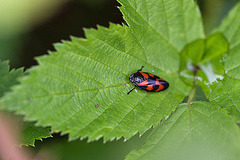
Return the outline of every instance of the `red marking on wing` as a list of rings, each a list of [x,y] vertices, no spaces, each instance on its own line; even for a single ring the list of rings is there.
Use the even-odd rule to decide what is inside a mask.
[[[149,91],[151,91],[153,89],[153,85],[149,85],[145,88]]]
[[[99,106],[98,103],[95,107],[97,108]]]
[[[141,72],[140,72],[147,80],[149,77],[149,75],[145,73]]]
[[[161,80],[162,81],[166,81],[161,78],[155,80],[157,81]]]
[[[159,84],[159,88],[155,91],[157,92],[165,88],[164,87],[162,84]]]
[[[149,76],[154,77],[154,75],[153,74],[149,74]]]
[[[144,86],[148,85],[149,82],[146,80],[137,85],[140,86]]]

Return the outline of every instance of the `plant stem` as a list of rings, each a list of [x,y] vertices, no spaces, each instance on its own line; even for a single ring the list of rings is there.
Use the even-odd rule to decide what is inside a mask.
[[[197,81],[196,78],[197,71],[194,71],[193,87],[192,88],[190,92],[189,97],[187,103],[188,101],[188,106],[192,105],[191,104],[192,101],[193,103],[196,92]]]

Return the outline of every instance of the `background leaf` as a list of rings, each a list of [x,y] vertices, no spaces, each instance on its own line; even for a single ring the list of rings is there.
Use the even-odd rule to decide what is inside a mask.
[[[184,45],[197,39],[204,37],[201,16],[196,4],[191,0],[164,0],[160,1],[156,0],[149,2],[138,0],[118,0],[123,6],[119,8],[122,12],[126,21],[130,27],[132,35],[134,36],[143,49],[148,55],[146,60],[151,62],[155,66],[157,66],[162,69],[163,68],[165,72],[174,72],[178,71],[179,67],[179,62],[178,53],[183,49]],[[160,60],[155,56],[159,57],[160,55]],[[171,64],[168,63],[171,61]]]
[[[50,1],[44,0],[40,1],[36,1],[36,3],[32,4],[30,0],[24,0],[20,1],[8,0],[9,1],[0,0],[1,5],[0,8],[0,31],[1,37],[0,39],[15,35],[25,31],[29,29],[33,24],[38,23],[42,21],[54,13],[66,0],[61,0],[55,1],[57,0]],[[13,12],[8,12],[11,11]]]
[[[205,62],[215,61],[215,59],[219,60],[219,56],[220,58],[224,55],[222,54],[226,54],[228,50],[228,42],[227,40],[222,33],[216,33],[209,36],[204,39],[199,39],[187,44],[183,49],[180,54],[181,62],[180,67],[180,71],[181,71],[185,69],[189,69],[188,64],[192,65],[193,67],[198,66],[203,66]]]
[[[224,71],[225,69],[224,77],[222,80],[218,79],[219,80],[214,82],[216,83],[210,83],[208,88],[205,88],[206,95],[210,102],[211,102],[220,106],[225,109],[227,109],[230,114],[234,116],[237,121],[239,121],[240,119],[240,96],[239,94],[240,86],[240,41],[239,36],[240,38],[240,32],[239,27],[240,23],[238,20],[240,17],[240,4],[239,2],[224,20],[221,25],[217,30],[216,28],[216,32],[220,32],[219,31],[223,32],[227,39],[230,43],[228,55],[224,57],[223,56],[222,60],[224,63]]]
[[[10,90],[10,87],[17,84],[17,78],[21,76],[23,76],[23,69],[11,70],[10,72],[9,69],[8,61],[5,61],[1,62],[0,60],[0,96],[1,98],[4,94],[5,93]]]
[[[54,138],[43,139],[45,140],[43,141],[38,141],[36,144],[36,148],[33,149],[38,149],[40,146],[40,152],[49,153],[51,153],[50,159],[65,160],[78,160],[80,156],[80,158],[86,160],[119,160],[123,160],[128,153],[133,149],[137,147],[142,145],[146,139],[148,134],[153,130],[149,129],[143,136],[139,137],[139,134],[137,134],[130,139],[126,141],[122,138],[118,140],[115,140],[104,143],[102,138],[99,140],[88,143],[87,140],[80,140],[82,141],[77,140],[69,142],[68,137],[67,135],[63,136],[57,135],[55,133]]]
[[[181,104],[173,114],[164,122],[155,128],[155,129],[151,134],[144,145],[140,149],[133,151],[127,156],[126,160],[138,159],[139,160],[152,159],[150,160],[159,159],[167,159],[171,160],[173,159],[186,160],[195,159],[199,160],[204,159],[208,160],[217,159],[221,160],[224,159],[238,159],[240,155],[239,151],[240,147],[240,132],[239,128],[235,123],[232,117],[227,115],[225,111],[216,106],[206,102],[202,102],[198,101],[193,103],[190,107],[186,104]]]
[[[183,50],[182,50],[180,54],[181,58],[181,67],[180,65],[181,70],[188,68],[186,67],[187,65],[187,61],[190,61],[193,65],[197,65],[200,61],[201,60],[203,55],[204,55],[205,49],[205,40],[203,39],[200,39],[196,40],[186,45]]]
[[[51,137],[50,130],[50,128],[38,127],[35,126],[33,122],[24,122],[23,127],[21,134],[21,144],[24,145],[29,145],[34,146],[35,142],[35,140],[43,140],[41,139],[46,138]]]
[[[0,97],[2,97],[5,92],[10,91],[10,87],[14,85],[18,84],[17,79],[18,78],[22,76],[23,76],[23,69],[21,68],[22,69],[13,70],[9,71],[9,68],[8,61],[5,61],[1,62],[0,60]],[[24,122],[24,126],[22,130],[23,131],[20,140],[21,138],[21,144],[24,145],[34,145],[35,141],[35,139],[40,139],[44,138],[49,137],[51,136],[49,130],[49,128],[35,127],[32,122]],[[19,117],[18,118],[21,122],[21,118]]]
[[[206,62],[223,55],[225,53],[227,53],[229,45],[228,47],[228,43],[226,38],[225,38],[223,34],[219,33],[214,33],[216,34],[210,35],[210,36],[206,38],[205,51],[204,55],[203,55],[201,63],[202,63]]]
[[[129,26],[123,26],[111,24],[109,29],[98,27],[98,30],[89,29],[85,30],[87,39],[79,39],[73,37],[71,42],[66,41],[62,44],[56,44],[57,52],[51,52],[49,56],[44,56],[37,59],[40,65],[29,70],[31,75],[21,80],[21,85],[14,87],[14,91],[5,96],[1,101],[4,109],[17,111],[17,113],[26,115],[26,120],[37,120],[37,125],[46,126],[51,126],[53,131],[55,130],[62,131],[63,134],[69,133],[70,139],[83,138],[88,137],[90,141],[98,139],[104,135],[104,141],[124,136],[126,140],[138,132],[142,134],[152,126],[156,126],[162,119],[166,119],[188,93],[190,88],[180,79],[178,74],[179,66],[179,58],[178,51],[188,42],[204,36],[201,21],[199,10],[194,2],[190,0],[180,1],[176,0],[174,1],[155,1],[148,3],[141,1],[133,5],[131,1],[120,1],[123,5],[121,9]],[[145,66],[144,71],[153,73],[160,76],[170,83],[170,87],[166,91],[158,93],[149,93],[142,91],[134,92],[129,95],[125,94],[134,86],[129,83],[129,76],[138,70],[141,66]],[[162,29],[167,30],[168,35],[165,35]],[[143,8],[153,7],[150,11]],[[167,25],[161,21],[168,21]],[[160,13],[161,16],[152,13]],[[190,24],[189,21],[195,22]]]

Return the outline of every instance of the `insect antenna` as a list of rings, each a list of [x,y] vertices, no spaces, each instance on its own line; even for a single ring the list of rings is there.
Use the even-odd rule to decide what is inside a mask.
[[[141,69],[137,70],[140,71],[145,67],[143,66],[142,65]]]

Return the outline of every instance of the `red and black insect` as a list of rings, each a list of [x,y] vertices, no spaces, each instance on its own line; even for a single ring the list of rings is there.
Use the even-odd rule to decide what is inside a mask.
[[[161,78],[155,75],[149,73],[143,72],[141,72],[144,66],[142,66],[142,68],[133,74],[129,77],[130,81],[136,86],[126,94],[128,94],[132,91],[137,87],[139,87],[139,89],[144,90],[148,92],[157,92],[165,90],[169,87],[169,83],[164,80]]]

